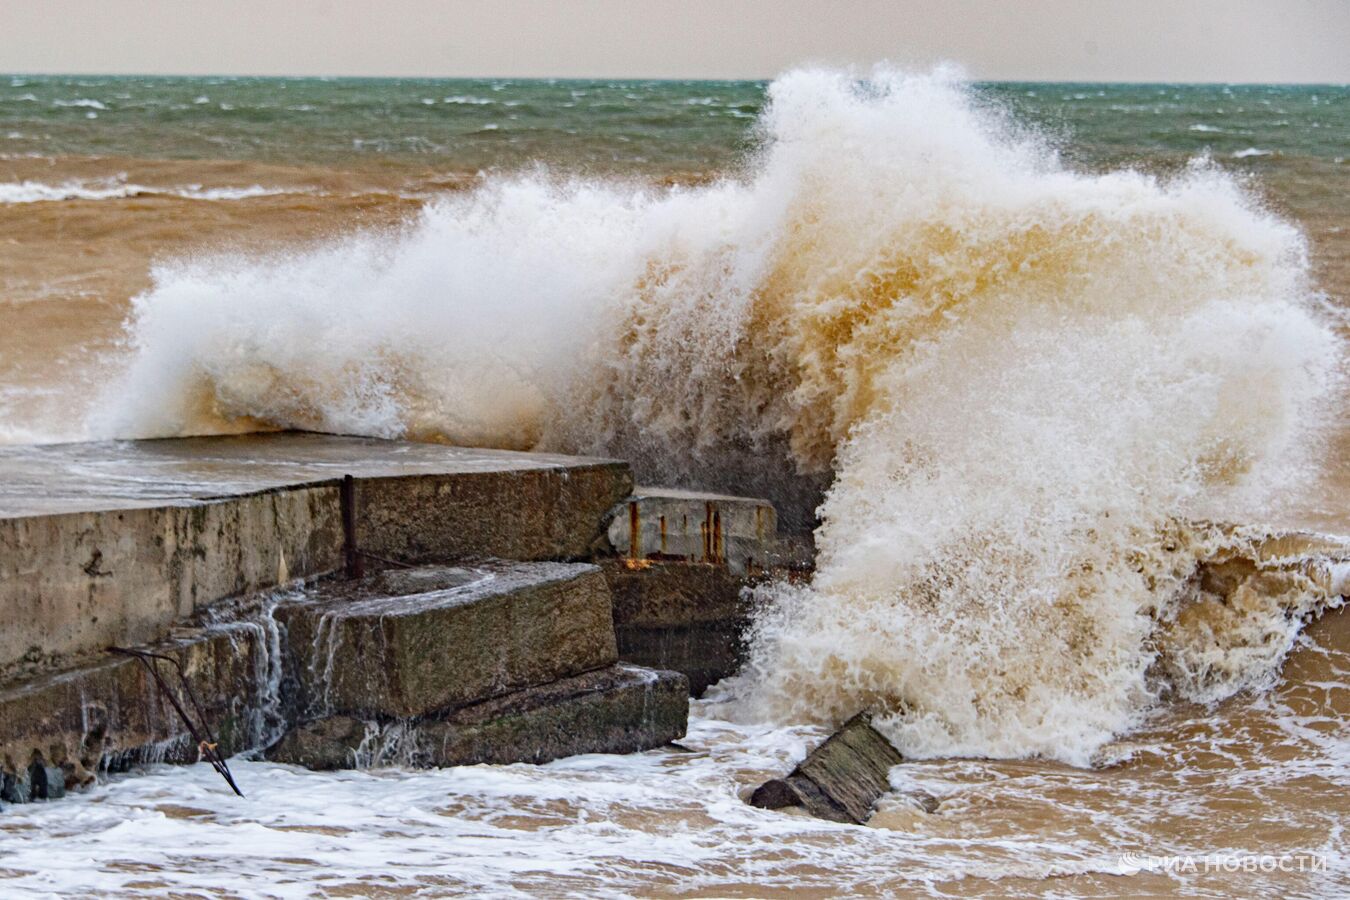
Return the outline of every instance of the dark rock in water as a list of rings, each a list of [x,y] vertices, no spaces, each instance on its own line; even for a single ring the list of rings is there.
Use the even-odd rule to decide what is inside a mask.
[[[431,767],[484,763],[543,762],[580,753],[629,753],[661,746],[683,735],[687,726],[688,682],[679,674],[618,665],[466,706],[438,718],[369,723],[347,716],[335,716],[295,728],[267,752],[267,758],[323,770],[389,764]]]
[[[35,761],[28,770],[31,800],[38,800],[58,799],[65,796],[66,782],[66,776],[64,770],[58,767],[50,766],[41,761]]]
[[[20,773],[0,773],[0,799],[12,803],[18,804],[30,802],[31,798],[30,786],[27,780],[27,772]]]
[[[904,761],[899,752],[873,727],[867,714],[858,714],[851,719],[815,750],[785,778],[770,780],[755,790],[748,801],[754,806],[770,809],[799,806],[816,817],[833,821],[863,824],[870,816],[875,802],[890,790],[888,775],[891,767]]]
[[[627,559],[606,561],[602,566],[613,598],[613,615],[620,659],[639,665],[681,672],[688,677],[693,695],[700,696],[710,685],[734,673],[741,665],[744,649],[742,634],[750,620],[750,601],[741,594],[748,581],[723,566],[687,562],[647,561],[636,563]]]
[[[609,592],[598,568],[587,564],[485,562],[464,567],[431,567],[378,574],[355,582],[332,582],[317,589],[303,600],[279,605],[273,615],[285,625],[304,699],[298,704],[304,715],[346,714],[359,717],[394,718],[424,715],[604,667],[617,661]]]
[[[936,812],[940,806],[941,802],[938,798],[926,792],[917,791],[909,794],[908,799],[919,808],[926,813],[932,814]]]

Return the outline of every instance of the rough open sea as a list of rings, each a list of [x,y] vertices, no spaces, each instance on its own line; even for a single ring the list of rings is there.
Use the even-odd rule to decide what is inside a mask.
[[[0,811],[0,892],[7,896],[1189,896],[1330,896],[1350,893],[1350,627],[1341,608],[1350,580],[1350,371],[1350,89],[1345,86],[965,83],[950,72],[801,70],[769,82],[409,80],[0,76],[0,442],[23,443],[295,428],[625,456],[647,481],[766,493],[816,539],[819,569],[810,584],[763,587],[746,670],[697,703],[684,748],[525,766],[314,773],[256,760],[233,763],[248,800],[231,797],[209,767],[152,767],[62,802]],[[739,798],[865,705],[907,759],[869,828],[748,808]],[[904,799],[919,789],[941,801],[931,814]]]

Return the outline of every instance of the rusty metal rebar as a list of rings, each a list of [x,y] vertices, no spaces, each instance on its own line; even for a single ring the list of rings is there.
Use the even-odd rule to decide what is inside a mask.
[[[352,475],[348,474],[343,477],[340,492],[340,505],[344,537],[344,573],[348,579],[358,579],[364,577],[364,566],[363,555],[358,548],[356,530],[356,502],[355,481]]]
[[[233,778],[228,766],[218,750],[218,742],[211,730],[206,717],[187,679],[181,663],[174,657],[144,651],[113,646],[108,648],[110,652],[138,659],[150,674],[160,691],[169,701],[197,745],[199,751],[239,797],[244,796]],[[175,668],[184,692],[189,699],[201,723],[199,731],[152,661],[167,661]]]
[[[340,505],[344,536],[344,575],[350,579],[359,579],[365,576],[364,559],[370,559],[391,566],[406,568],[417,568],[413,564],[385,557],[360,549],[357,540],[356,514],[357,508],[354,477],[349,474],[344,476],[340,490]]]

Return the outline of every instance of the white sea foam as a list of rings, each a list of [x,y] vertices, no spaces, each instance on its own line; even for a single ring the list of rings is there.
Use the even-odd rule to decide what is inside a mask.
[[[1091,893],[1102,884],[1091,873],[1123,875],[1122,853],[1164,853],[1159,822],[1178,846],[1247,848],[1269,835],[1271,826],[1232,809],[1276,809],[1300,823],[1276,845],[1258,845],[1275,853],[1316,853],[1330,864],[1321,876],[1242,873],[1243,891],[1327,896],[1344,887],[1344,842],[1337,827],[1336,779],[1346,764],[1326,709],[1313,719],[1264,697],[1233,718],[1203,715],[1175,735],[1153,734],[1159,745],[1102,776],[1053,765],[959,760],[909,763],[891,771],[895,794],[883,801],[870,829],[749,807],[741,798],[753,785],[789,770],[822,735],[820,729],[740,725],[708,718],[697,701],[682,745],[629,756],[583,755],[546,765],[474,766],[431,771],[395,769],[322,773],[235,758],[230,765],[246,797],[234,797],[209,766],[154,767],[57,802],[7,807],[0,819],[1,880],[7,897],[224,893],[276,897],[474,894],[478,896],[761,896],[795,892],[833,896],[900,896],[951,893],[1041,897],[1050,878],[1063,894]],[[1236,723],[1256,719],[1287,729],[1277,757],[1207,770],[1203,763],[1225,752]],[[1169,872],[1165,887],[1181,896],[1231,893],[1236,875],[1219,871],[1208,876]],[[1159,892],[1158,875],[1144,881],[1110,881],[1118,893]],[[938,801],[936,813],[918,812],[907,797],[919,791]],[[1308,751],[1324,743],[1331,752],[1309,757]]]
[[[7,808],[0,832],[9,895],[83,896],[141,890],[160,896],[183,890],[239,892],[262,897],[309,897],[316,890],[494,896],[643,896],[675,877],[681,890],[710,895],[729,882],[768,889],[836,892],[843,883],[869,893],[919,890],[973,875],[1038,877],[1113,870],[1114,854],[1046,837],[1033,846],[1009,839],[951,840],[938,828],[919,833],[853,827],[749,807],[738,795],[750,781],[787,768],[818,735],[806,730],[747,728],[695,718],[685,743],[695,752],[659,751],[630,756],[579,756],[544,766],[476,766],[424,772],[400,770],[315,773],[276,764],[235,760],[230,763],[247,798],[230,797],[208,766],[160,767],[58,804]]]
[[[0,204],[16,204],[78,200],[98,200],[121,199],[143,196],[168,196],[207,201],[228,201],[303,192],[294,189],[265,187],[261,185],[209,188],[196,184],[171,187],[149,186],[126,182],[124,178],[70,180],[57,184],[28,180],[17,182],[0,183]]]
[[[1170,182],[1132,172],[1079,175],[943,75],[914,77],[880,69],[862,83],[847,73],[800,70],[774,82],[761,126],[765,147],[740,177],[704,187],[664,191],[535,175],[488,180],[480,190],[434,202],[402,236],[364,236],[276,258],[203,258],[158,266],[153,289],[135,300],[130,371],[106,393],[94,432],[122,436],[188,433],[242,417],[330,431],[443,437],[462,443],[617,453],[636,459],[644,477],[722,483],[830,472],[817,576],[810,587],[765,589],[751,663],[725,713],[746,719],[832,721],[870,704],[906,754],[1048,755],[1082,764],[1112,735],[1137,723],[1167,691],[1204,700],[1269,681],[1301,616],[1332,599],[1316,583],[1298,584],[1228,626],[1219,660],[1197,657],[1191,630],[1212,620],[1181,612],[1210,602],[1192,589],[1197,565],[1251,551],[1257,538],[1190,521],[1261,521],[1274,492],[1299,483],[1343,349],[1311,305],[1306,247],[1298,231],[1259,208],[1237,183],[1203,161]]]

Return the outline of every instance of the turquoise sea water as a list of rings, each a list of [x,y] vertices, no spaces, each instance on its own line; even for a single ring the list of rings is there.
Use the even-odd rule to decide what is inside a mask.
[[[456,169],[505,168],[538,162],[570,168],[648,172],[700,172],[725,168],[755,144],[754,123],[768,87],[763,82],[569,81],[115,77],[13,75],[0,77],[0,154],[99,155],[183,159],[237,159],[271,163],[332,164],[358,160],[445,166]],[[1350,152],[1350,88],[1344,86],[1077,84],[998,83],[974,85],[976,92],[1012,108],[1018,118],[1061,141],[1067,154],[1092,165],[1203,153],[1260,166],[1262,161],[1306,159],[1342,166]]]

